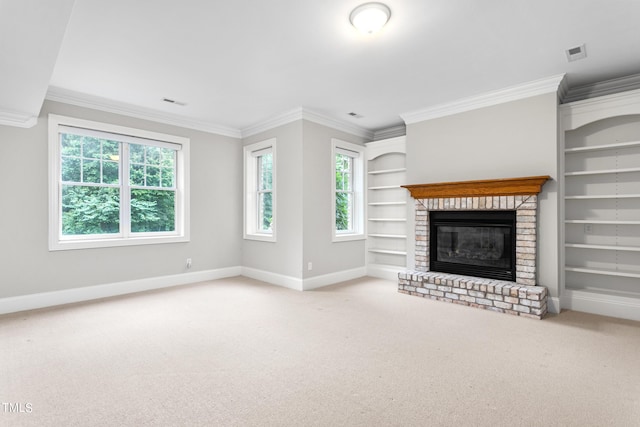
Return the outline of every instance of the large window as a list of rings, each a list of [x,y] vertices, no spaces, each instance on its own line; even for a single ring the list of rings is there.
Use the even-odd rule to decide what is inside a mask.
[[[363,188],[364,184],[363,155],[365,147],[333,139],[332,144],[332,161],[333,193],[332,197],[333,227],[333,241],[360,239],[364,238],[364,193]]]
[[[244,235],[245,239],[275,241],[276,217],[275,193],[276,189],[275,172],[276,157],[275,152],[275,138],[244,147],[245,195],[245,208]]]
[[[49,115],[50,184],[50,250],[188,241],[188,183],[185,171],[188,160],[189,139],[61,116]]]

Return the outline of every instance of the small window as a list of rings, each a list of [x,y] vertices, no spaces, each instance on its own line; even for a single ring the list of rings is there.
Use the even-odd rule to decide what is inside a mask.
[[[50,184],[50,250],[74,249],[188,241],[188,185],[185,171],[188,161],[189,139],[61,116],[49,115]]]
[[[333,139],[332,144],[332,161],[333,193],[332,197],[333,229],[333,241],[364,239],[364,172],[363,159],[364,147]]]
[[[245,187],[245,214],[244,239],[275,241],[276,215],[276,192],[275,167],[276,163],[275,148],[275,138],[244,147]]]

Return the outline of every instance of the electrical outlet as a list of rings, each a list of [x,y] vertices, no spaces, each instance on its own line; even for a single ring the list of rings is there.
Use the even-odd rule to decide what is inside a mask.
[[[312,262],[308,262],[308,269],[310,272],[313,268]]]
[[[191,258],[187,258],[186,261],[186,268],[189,269],[192,267],[192,260]]]
[[[593,225],[591,224],[585,224],[584,227],[584,233],[587,234],[592,234],[593,232]]]

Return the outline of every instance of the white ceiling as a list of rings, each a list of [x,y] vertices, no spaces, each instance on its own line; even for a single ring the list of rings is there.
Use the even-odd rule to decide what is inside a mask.
[[[393,15],[382,32],[373,36],[360,35],[348,22],[349,13],[362,0],[108,0],[76,0],[70,15],[61,6],[74,0],[58,0],[54,3],[35,0],[0,0],[0,22],[4,28],[0,45],[2,80],[0,84],[0,113],[19,112],[37,116],[46,91],[89,99],[103,99],[115,105],[124,105],[230,129],[241,130],[299,107],[371,131],[402,124],[401,115],[471,96],[564,73],[571,87],[640,72],[640,0],[385,0]],[[586,43],[587,59],[568,63],[564,50]],[[28,67],[13,60],[18,55],[41,71],[39,76],[24,75]],[[9,37],[27,25],[28,37]],[[172,105],[162,101],[164,97],[183,102],[185,106]],[[62,34],[66,23],[64,38],[56,46],[56,34]],[[361,118],[352,118],[347,113],[356,112]],[[41,43],[33,49],[33,39]]]

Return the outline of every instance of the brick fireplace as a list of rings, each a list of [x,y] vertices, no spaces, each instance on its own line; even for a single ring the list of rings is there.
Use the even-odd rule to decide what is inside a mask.
[[[536,285],[537,221],[537,199],[542,186],[549,178],[548,176],[492,180],[470,181],[402,186],[408,189],[415,200],[415,270],[400,272],[398,286],[401,293],[527,317],[540,319],[547,313],[547,288]],[[478,211],[515,212],[515,281],[499,280],[432,271],[430,267],[429,241],[429,213],[434,211],[469,212]]]

